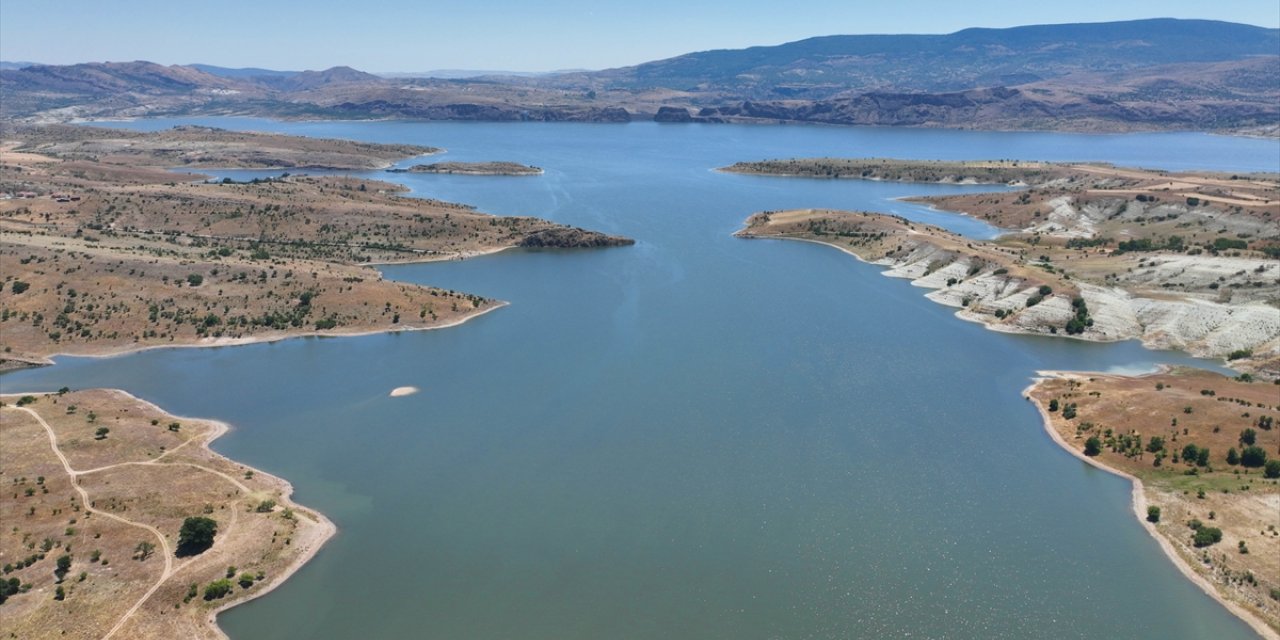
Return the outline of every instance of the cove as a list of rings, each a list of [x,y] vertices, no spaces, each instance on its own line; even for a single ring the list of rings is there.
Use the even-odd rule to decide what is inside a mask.
[[[491,213],[533,215],[638,239],[634,247],[585,252],[509,251],[468,261],[384,267],[387,277],[501,298],[511,305],[455,328],[437,331],[289,341],[229,348],[154,350],[111,359],[59,358],[57,366],[3,375],[5,391],[107,386],[123,388],[173,412],[228,421],[235,430],[214,444],[219,453],[289,479],[299,501],[332,517],[340,533],[315,559],[274,593],[228,612],[218,619],[231,638],[879,638],[1248,638],[1253,632],[1180,575],[1132,517],[1128,483],[1082,464],[1048,440],[1035,410],[1018,395],[1038,369],[1140,370],[1164,363],[1211,364],[1131,343],[1103,344],[999,334],[960,320],[910,286],[825,246],[731,238],[748,214],[769,208],[828,207],[892,212],[981,238],[998,232],[979,221],[899,202],[893,198],[987,187],[771,179],[712,172],[737,160],[821,155],[1110,161],[1146,167],[1276,171],[1277,142],[1192,134],[1084,135],[803,127],[345,122],[286,123],[241,118],[136,121],[119,126],[162,128],[185,123],[446,147],[434,160],[509,160],[545,168],[540,178],[361,173],[405,183],[418,195],[472,204]],[[413,396],[387,397],[401,385],[421,389]]]

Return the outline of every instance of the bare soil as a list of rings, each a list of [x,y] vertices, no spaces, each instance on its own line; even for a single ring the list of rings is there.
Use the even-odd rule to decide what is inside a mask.
[[[1160,508],[1159,522],[1152,524],[1186,565],[1211,582],[1222,596],[1265,621],[1274,632],[1280,629],[1280,480],[1265,478],[1261,468],[1228,463],[1228,450],[1243,450],[1242,431],[1253,429],[1256,443],[1271,458],[1280,457],[1280,426],[1261,427],[1280,417],[1280,395],[1275,384],[1241,382],[1209,371],[1180,369],[1139,377],[1093,374],[1060,374],[1043,379],[1033,387],[1029,397],[1046,410],[1049,422],[1066,445],[1082,453],[1087,439],[1096,436],[1102,443],[1101,452],[1092,458],[1098,463],[1134,476],[1142,482],[1146,503]],[[1222,530],[1222,541],[1201,548],[1194,545],[1191,521]],[[1181,456],[1187,444],[1210,450],[1206,466]],[[1069,418],[1065,409],[1074,404],[1075,416]],[[1162,438],[1159,448],[1152,441]]]
[[[4,396],[0,417],[0,480],[6,488],[0,499],[0,514],[6,525],[0,536],[0,553],[5,579],[16,578],[22,586],[0,606],[0,632],[9,637],[44,638],[224,637],[212,622],[215,611],[268,592],[314,554],[334,530],[329,520],[290,501],[289,483],[213,454],[206,446],[227,428],[223,424],[174,416],[120,391],[89,390],[65,393],[32,395],[19,406],[19,396]],[[193,556],[176,556],[179,528],[190,515],[215,519],[218,531],[212,547]],[[204,587],[232,573],[230,594],[206,599]],[[57,557],[70,557],[70,568],[63,576],[55,572]]]

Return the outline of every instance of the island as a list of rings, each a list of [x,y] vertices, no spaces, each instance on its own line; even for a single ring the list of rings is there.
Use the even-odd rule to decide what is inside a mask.
[[[0,396],[0,474],[7,489],[0,501],[0,519],[6,524],[0,538],[0,633],[7,637],[123,638],[225,638],[213,621],[218,612],[270,592],[312,557],[335,532],[335,526],[322,515],[291,501],[292,487],[283,480],[212,453],[208,445],[228,428],[226,424],[175,416],[121,391],[100,389],[78,391],[62,390],[56,393]]]
[[[450,326],[502,306],[501,302],[471,294],[384,280],[370,264],[460,259],[516,247],[599,247],[631,244],[631,240],[526,217],[495,217],[459,204],[404,196],[402,185],[345,176],[282,175],[240,182],[169,171],[178,155],[190,159],[189,166],[289,167],[364,166],[428,152],[432,148],[184,129],[146,134],[88,127],[17,127],[0,147],[0,261],[22,267],[0,275],[0,346],[7,367],[46,362],[54,354],[106,355],[153,347],[228,345],[306,335],[344,335]],[[181,141],[205,139],[213,140],[193,152]]]
[[[488,162],[443,162],[427,164],[418,164],[403,168],[386,169],[392,173],[424,173],[493,176],[530,176],[543,174],[544,170],[538,167],[503,161],[492,161]]]

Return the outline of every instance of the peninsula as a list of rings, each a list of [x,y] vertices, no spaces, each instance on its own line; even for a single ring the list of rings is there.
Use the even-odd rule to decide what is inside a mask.
[[[228,429],[224,424],[175,416],[121,391],[102,389],[0,397],[0,474],[7,488],[0,500],[0,518],[6,523],[0,541],[3,574],[0,578],[0,633],[6,637],[123,638],[224,638],[213,618],[220,611],[271,591],[303,564],[336,532],[329,519],[291,501],[292,487],[285,481],[212,453],[207,445]]]
[[[443,162],[427,164],[419,164],[404,168],[396,168],[386,170],[393,173],[425,173],[494,176],[525,176],[540,175],[544,173],[542,168],[511,162],[499,161],[489,162]]]
[[[403,186],[352,177],[287,175],[238,183],[228,179],[212,182],[166,169],[180,161],[191,167],[297,168],[312,167],[371,168],[436,149],[189,128],[148,134],[86,127],[56,126],[6,130],[0,160],[0,244],[0,259],[23,268],[6,272],[0,285],[0,346],[10,362],[44,362],[53,354],[108,355],[147,347],[232,344],[305,335],[335,335],[448,326],[500,306],[500,302],[471,294],[386,281],[369,263],[413,262],[463,258],[517,246],[591,247],[624,245],[632,241],[527,217],[499,217],[480,213],[465,205],[402,196]]]
[[[1138,338],[1150,347],[1182,349],[1199,356],[1229,359],[1234,365],[1269,377],[1280,375],[1280,258],[1280,178],[1274,175],[1175,174],[1092,165],[996,162],[944,163],[870,159],[804,159],[735,164],[726,171],[764,175],[1015,185],[1023,189],[911,199],[937,207],[978,217],[1012,231],[990,242],[965,238],[942,229],[883,214],[813,210],[759,213],[748,219],[740,237],[784,237],[824,242],[887,268],[886,275],[910,278],[918,286],[934,289],[929,298],[958,308],[957,315],[1003,331],[1070,336],[1087,340],[1108,341]]]
[[[1079,458],[1132,480],[1135,513],[1182,571],[1250,623],[1263,637],[1280,638],[1280,429],[1280,397],[1275,386],[1193,369],[1177,369],[1150,375],[1134,377],[1089,373],[1046,373],[1025,394],[1039,407],[1050,437]]]

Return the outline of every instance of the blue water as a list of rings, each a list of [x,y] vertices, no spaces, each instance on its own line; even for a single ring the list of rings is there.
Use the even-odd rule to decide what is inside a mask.
[[[1107,345],[992,333],[923,298],[922,291],[825,246],[730,237],[755,210],[831,206],[892,212],[980,238],[999,232],[979,221],[896,202],[900,196],[966,191],[975,187],[762,178],[712,172],[737,160],[818,155],[1111,161],[1125,165],[1239,171],[1280,169],[1277,142],[1191,134],[1083,135],[805,127],[359,122],[286,123],[243,119],[200,119],[181,122],[446,147],[452,160],[511,160],[546,168],[539,178],[367,173],[404,182],[420,195],[475,204],[487,212],[535,216],[637,238],[633,247],[594,251],[511,251],[462,262],[386,267],[387,276],[502,298],[512,305],[449,330],[335,339],[303,339],[234,348],[158,350],[107,360],[61,358],[55,367],[4,375],[5,391],[96,386],[123,387],[176,413],[225,419],[236,427],[215,449],[293,481],[297,500],[334,518],[341,534],[281,589],[219,617],[232,638],[1245,638],[1249,629],[1179,575],[1131,514],[1128,483],[1083,464],[1051,443],[1021,391],[1039,369],[1142,370],[1160,363],[1194,363],[1182,354],[1148,351],[1133,342]],[[416,396],[388,399],[390,388],[420,386]],[[120,126],[161,129],[178,121],[139,121]]]

